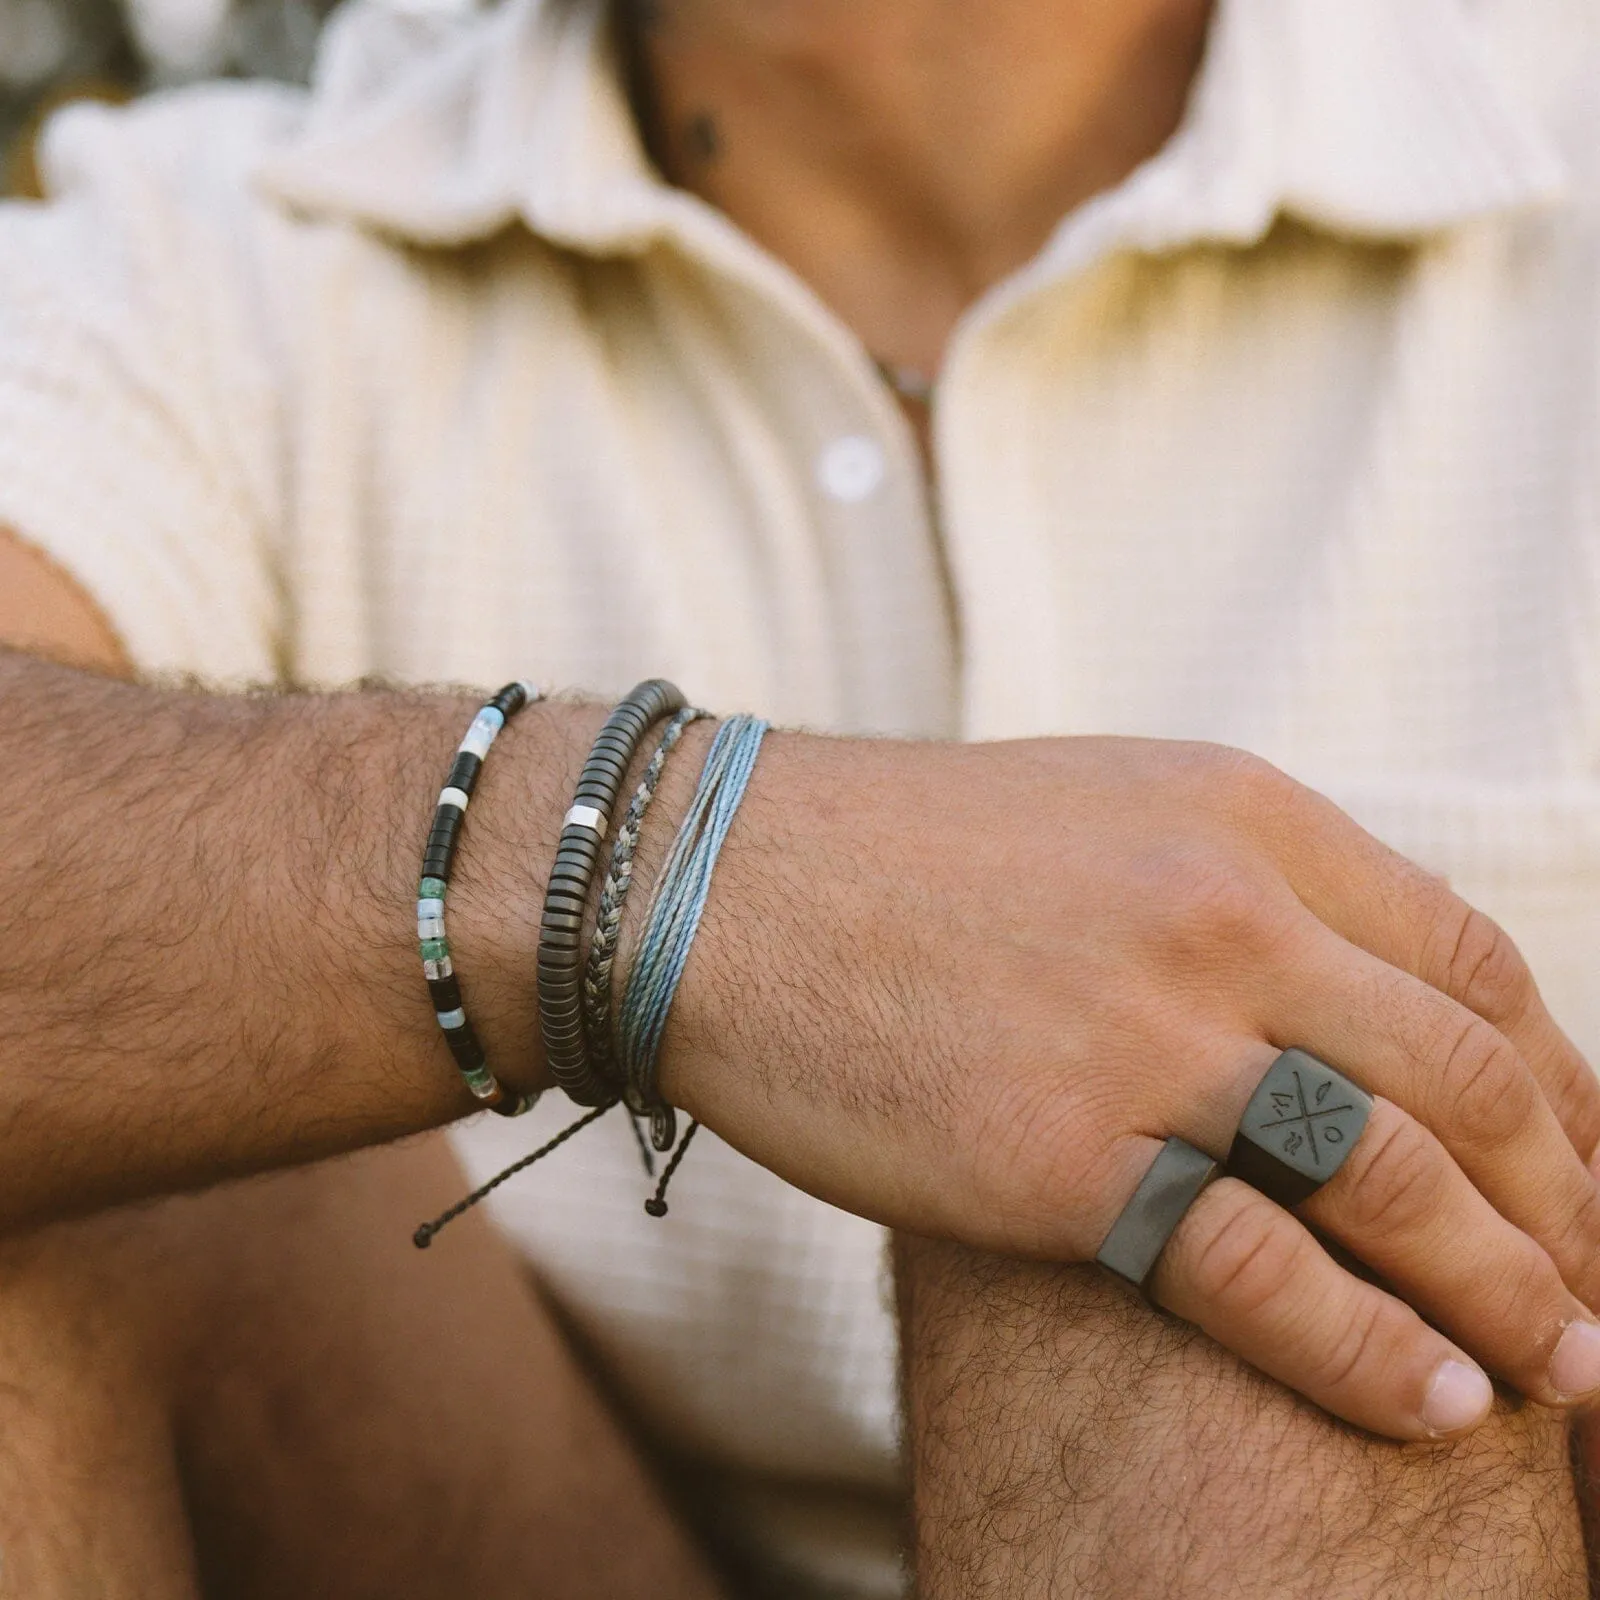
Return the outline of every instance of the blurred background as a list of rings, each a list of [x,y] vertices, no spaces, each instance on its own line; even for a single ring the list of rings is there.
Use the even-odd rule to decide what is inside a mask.
[[[309,70],[320,25],[335,0],[0,0],[0,189],[11,194],[33,193],[32,133],[49,110],[73,97],[123,98],[147,88],[221,75],[252,75],[302,82]]]

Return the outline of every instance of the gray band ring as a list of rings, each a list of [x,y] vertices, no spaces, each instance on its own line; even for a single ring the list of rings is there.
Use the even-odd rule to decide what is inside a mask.
[[[1169,1138],[1109,1230],[1095,1258],[1097,1263],[1145,1294],[1149,1277],[1168,1241],[1199,1194],[1221,1172],[1217,1161],[1179,1138]]]
[[[1291,1048],[1279,1055],[1260,1082],[1244,1112],[1226,1162],[1228,1173],[1245,1181],[1287,1209],[1310,1197],[1339,1170],[1365,1127],[1374,1103],[1371,1096],[1325,1063],[1303,1051]]]

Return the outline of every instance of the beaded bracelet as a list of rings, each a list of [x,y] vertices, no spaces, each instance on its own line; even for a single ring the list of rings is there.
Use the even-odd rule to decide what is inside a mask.
[[[665,680],[652,679],[637,685],[616,707],[598,734],[579,779],[573,803],[565,817],[544,903],[537,960],[538,1006],[548,1068],[553,1079],[578,1105],[597,1106],[612,1103],[619,1097],[616,1089],[595,1071],[586,1043],[581,1000],[582,929],[600,850],[625,777],[648,728],[686,704],[681,691]]]
[[[644,1107],[651,1119],[651,1140],[658,1151],[671,1149],[676,1140],[676,1111],[659,1096],[657,1070],[667,1019],[707,902],[717,858],[742,801],[769,723],[743,714],[729,719],[720,726],[704,762],[697,790],[655,887],[617,1018],[617,1051],[628,1087],[629,1103]],[[652,1215],[665,1215],[664,1191],[697,1125],[692,1123],[648,1209]]]
[[[445,927],[445,899],[462,824],[486,755],[504,724],[525,706],[543,698],[540,690],[523,681],[506,685],[479,710],[460,745],[439,798],[425,847],[417,904],[417,933],[425,978],[439,1024],[471,1096],[503,1116],[521,1115],[532,1107],[539,1095],[509,1092],[488,1066],[485,1054],[466,1013]]]
[[[650,1114],[655,1147],[673,1154],[645,1210],[654,1218],[667,1215],[666,1192],[700,1126],[695,1120],[676,1142],[676,1112],[659,1097],[657,1069],[666,1022],[708,898],[715,863],[743,799],[768,723],[741,715],[720,727],[703,766],[697,790],[653,893],[635,962],[627,980],[617,1023],[617,1052],[625,1075],[627,1101]],[[596,838],[587,852],[577,852],[566,879],[577,900],[577,925],[557,924],[557,931],[572,934],[570,971],[576,973],[581,918],[606,822],[625,773],[649,725],[678,710],[634,795],[617,843],[602,900],[602,929],[609,930],[600,958],[607,965],[597,994],[606,1000],[621,900],[626,895],[638,828],[653,797],[663,764],[687,724],[705,713],[682,709],[682,698],[673,686],[655,679],[636,688],[607,724],[617,723],[623,736],[607,741],[609,785],[587,785],[589,765],[563,831],[579,825]],[[426,1248],[441,1228],[479,1203],[512,1176],[547,1156],[618,1103],[620,1092],[600,1079],[582,1046],[586,1019],[596,1039],[606,1039],[606,1006],[586,984],[585,1002],[578,1001],[574,980],[572,1004],[576,1012],[579,1062],[600,1087],[594,1107],[537,1149],[486,1182],[412,1235],[417,1248]],[[541,1024],[545,1022],[546,970],[540,961]],[[590,765],[602,751],[599,738]]]

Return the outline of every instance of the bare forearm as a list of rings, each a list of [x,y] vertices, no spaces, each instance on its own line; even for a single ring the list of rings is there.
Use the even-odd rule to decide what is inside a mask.
[[[0,883],[10,929],[0,967],[0,1138],[0,1226],[320,1155],[440,1124],[467,1105],[418,975],[412,914],[420,846],[447,760],[479,701],[471,695],[368,692],[331,696],[221,697],[136,687],[7,654],[0,655],[0,808],[7,820]],[[526,710],[486,764],[452,888],[452,930],[474,1020],[503,1076],[524,1084],[539,1078],[532,986],[540,891],[568,788],[602,710],[557,704]]]
[[[1024,1600],[1063,1593],[1120,1600],[1370,1600],[1563,1600],[1586,1595],[1583,1548],[1562,1419],[1533,1407],[1501,1407],[1470,1439],[1446,1446],[1393,1445],[1340,1424],[1259,1377],[1194,1330],[1153,1314],[1087,1269],[1009,1263],[949,1245],[902,1239],[899,1251],[921,1600]]]

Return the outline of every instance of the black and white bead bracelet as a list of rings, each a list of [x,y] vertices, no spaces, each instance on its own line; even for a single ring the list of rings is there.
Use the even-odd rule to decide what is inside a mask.
[[[439,798],[425,847],[417,904],[417,933],[425,978],[439,1024],[469,1092],[478,1102],[504,1116],[516,1116],[528,1111],[539,1097],[509,1091],[490,1069],[482,1046],[466,1014],[445,927],[445,903],[454,857],[464,818],[484,761],[500,730],[518,711],[542,698],[541,691],[524,681],[506,685],[479,710],[460,745]]]
[[[636,686],[614,709],[594,741],[563,824],[543,908],[537,966],[538,1004],[548,1067],[556,1083],[578,1104],[590,1107],[611,1104],[619,1098],[619,1088],[596,1071],[586,1043],[583,1010],[582,929],[600,855],[626,775],[649,728],[685,707],[683,692],[665,679],[650,679]]]

